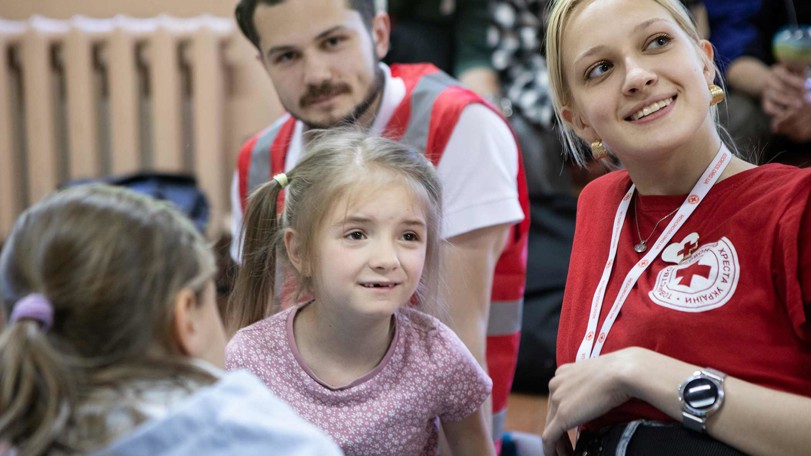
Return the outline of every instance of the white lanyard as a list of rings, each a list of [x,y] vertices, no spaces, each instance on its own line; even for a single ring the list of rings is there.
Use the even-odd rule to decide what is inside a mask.
[[[706,169],[662,234],[652,246],[644,257],[633,266],[626,276],[615,300],[595,340],[595,333],[606,291],[616,257],[621,231],[635,188],[633,183],[621,201],[615,217],[608,259],[593,298],[587,329],[578,351],[576,361],[599,356],[609,332],[630,292],[640,276],[654,260],[701,202],[730,162],[732,155],[723,143],[713,160]]]

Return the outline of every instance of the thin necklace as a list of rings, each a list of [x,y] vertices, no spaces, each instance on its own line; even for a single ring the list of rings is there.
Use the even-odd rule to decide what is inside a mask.
[[[636,199],[634,202],[634,218],[635,220],[637,233],[640,240],[639,243],[635,244],[634,247],[635,252],[640,254],[644,253],[647,249],[647,243],[655,233],[657,228],[660,223],[674,214],[678,211],[679,207],[674,210],[658,220],[654,226],[650,234],[643,241],[640,231],[639,226],[637,208],[639,199],[638,192],[635,195]]]

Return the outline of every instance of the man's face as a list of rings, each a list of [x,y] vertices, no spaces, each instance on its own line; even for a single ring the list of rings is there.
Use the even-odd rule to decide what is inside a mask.
[[[253,20],[260,39],[261,58],[270,76],[282,104],[287,111],[311,127],[328,128],[355,119],[364,124],[370,124],[378,102],[382,81],[377,63],[388,50],[389,26],[387,15],[375,16],[371,31],[366,27],[360,14],[348,6],[347,0],[286,0],[276,5],[258,4]]]

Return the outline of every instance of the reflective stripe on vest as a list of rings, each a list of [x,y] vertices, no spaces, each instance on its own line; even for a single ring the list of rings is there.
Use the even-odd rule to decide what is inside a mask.
[[[431,122],[436,100],[447,89],[453,86],[454,80],[441,71],[428,74],[421,78],[414,89],[410,98],[410,117],[406,128],[402,136],[399,140],[420,150],[437,166],[445,149],[445,143],[439,147],[428,148],[428,141],[430,137]],[[449,119],[442,121],[454,126],[458,119],[458,115],[453,119]]]
[[[243,208],[245,208],[247,198],[257,187],[266,182],[276,173],[284,171],[284,159],[295,125],[296,121],[291,115],[285,115],[268,128],[258,134],[252,148],[248,150],[241,150],[241,154],[250,153],[250,159],[247,165],[247,169],[240,169],[240,180],[245,179],[247,183],[244,193],[240,195]],[[273,154],[272,150],[284,150],[284,154]],[[243,159],[238,162],[243,167]],[[279,169],[273,173],[273,169]]]

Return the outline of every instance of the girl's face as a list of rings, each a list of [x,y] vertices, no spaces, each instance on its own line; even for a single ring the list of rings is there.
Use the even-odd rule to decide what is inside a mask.
[[[315,238],[316,257],[312,267],[314,290],[317,302],[329,308],[366,317],[389,317],[400,307],[407,303],[416,290],[423,272],[428,239],[427,220],[424,204],[404,183],[389,183],[385,185],[358,186],[332,207]],[[293,259],[295,253],[291,258],[299,271],[301,263]]]
[[[707,85],[713,82],[712,49],[706,40],[699,46],[685,33],[667,10],[653,1],[627,0],[595,0],[576,7],[565,26],[561,43],[566,82],[572,93],[572,101],[560,111],[562,116],[582,138],[589,142],[599,139],[622,160],[654,158],[653,154],[696,144],[691,141],[705,139],[695,133],[700,130],[709,133],[715,130],[709,111],[710,96]]]

